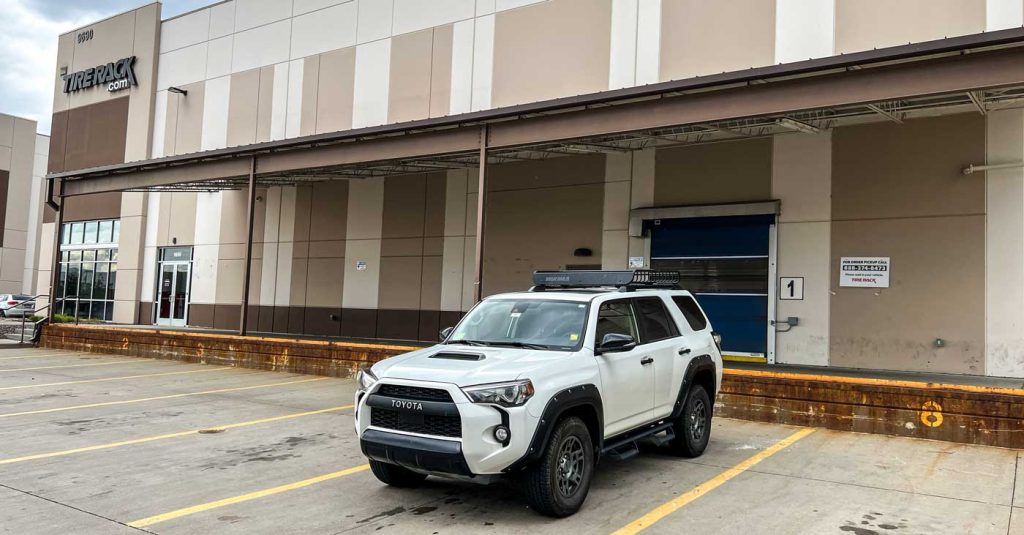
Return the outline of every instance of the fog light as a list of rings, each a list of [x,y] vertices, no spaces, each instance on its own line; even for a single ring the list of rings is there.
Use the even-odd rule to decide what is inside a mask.
[[[510,435],[510,432],[508,428],[502,425],[495,428],[494,432],[494,436],[496,440],[502,443],[506,443],[509,439]]]

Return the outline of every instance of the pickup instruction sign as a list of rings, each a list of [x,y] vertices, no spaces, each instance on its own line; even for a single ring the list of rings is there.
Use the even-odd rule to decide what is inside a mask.
[[[890,284],[889,280],[890,274],[890,257],[841,257],[839,281],[841,287],[888,288]]]

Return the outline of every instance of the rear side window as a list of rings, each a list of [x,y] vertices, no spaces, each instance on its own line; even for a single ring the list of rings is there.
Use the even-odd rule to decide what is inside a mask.
[[[689,324],[694,331],[699,331],[704,330],[707,326],[707,321],[699,306],[692,297],[686,296],[673,296],[673,300],[678,307]]]
[[[661,299],[655,297],[635,299],[634,304],[643,343],[649,343],[679,336],[679,331],[664,305]]]

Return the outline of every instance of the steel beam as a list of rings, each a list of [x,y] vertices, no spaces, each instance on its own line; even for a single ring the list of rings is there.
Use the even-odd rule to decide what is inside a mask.
[[[256,194],[256,185],[255,174],[257,161],[256,156],[251,156],[250,163],[248,189],[247,233],[243,285],[241,310],[240,317],[239,334],[243,336],[247,335],[247,326],[252,257],[254,226],[255,198]]]
[[[475,244],[475,267],[474,298],[477,303],[482,299],[482,289],[484,262],[484,235],[486,212],[486,178],[487,158],[488,126],[483,124],[480,129],[477,203],[477,214]]]

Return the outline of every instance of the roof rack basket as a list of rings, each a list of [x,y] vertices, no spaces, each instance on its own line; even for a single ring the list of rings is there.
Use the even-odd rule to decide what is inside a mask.
[[[626,271],[581,270],[577,271],[536,271],[533,276],[534,285],[530,291],[544,291],[548,289],[583,288],[601,288],[614,287],[622,291],[631,291],[636,289],[649,288],[680,289],[679,282],[679,273],[675,271],[644,270]]]

